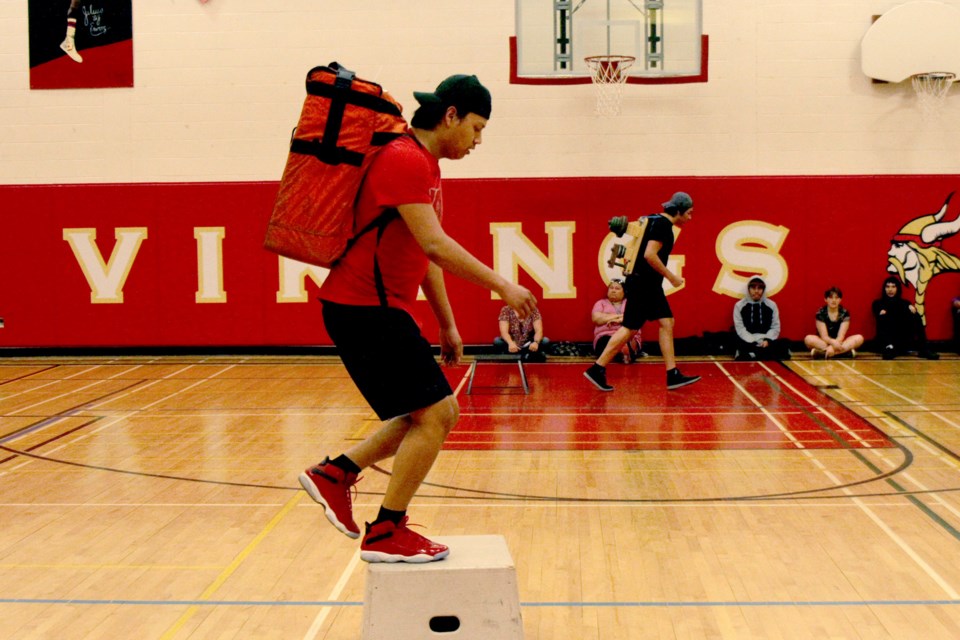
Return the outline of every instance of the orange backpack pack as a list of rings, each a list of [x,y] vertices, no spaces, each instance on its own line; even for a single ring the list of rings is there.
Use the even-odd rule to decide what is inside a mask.
[[[312,68],[305,79],[307,94],[297,126],[294,130],[275,205],[269,221],[264,245],[266,249],[299,261],[328,268],[345,253],[353,239],[387,222],[398,214],[394,211],[387,212],[359,231],[355,231],[354,209],[357,194],[369,164],[378,150],[407,130],[407,124],[401,114],[402,107],[376,83],[361,79],[338,63]]]

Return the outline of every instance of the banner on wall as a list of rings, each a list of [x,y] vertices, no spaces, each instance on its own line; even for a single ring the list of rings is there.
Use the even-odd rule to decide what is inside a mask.
[[[30,89],[47,89],[133,87],[132,11],[131,0],[28,0],[30,79]]]
[[[949,195],[960,186],[960,176],[704,177],[450,180],[444,183],[444,229],[472,253],[507,278],[529,287],[538,299],[546,334],[553,340],[587,342],[592,339],[591,306],[605,294],[607,280],[620,274],[606,265],[612,244],[622,241],[607,228],[610,217],[655,214],[675,190],[694,196],[694,218],[678,235],[668,266],[686,280],[680,288],[667,289],[678,339],[731,329],[734,304],[745,295],[748,278],[761,274],[780,310],[783,337],[796,341],[815,331],[815,312],[824,304],[823,291],[836,285],[843,290],[843,305],[851,312],[851,331],[872,338],[876,331],[870,303],[881,295],[884,278],[893,275],[902,281],[904,294],[924,317],[930,339],[944,342],[953,336],[951,300],[960,294],[960,199]],[[0,209],[8,214],[0,241],[0,347],[211,346],[328,345],[316,297],[328,271],[277,256],[263,248],[266,225],[277,194],[277,182],[248,183],[119,184],[0,186]],[[476,286],[447,275],[448,294],[465,344],[489,344],[497,334],[502,301]],[[427,339],[436,342],[438,329],[426,301],[416,309]],[[656,324],[644,326],[643,340],[656,342]]]

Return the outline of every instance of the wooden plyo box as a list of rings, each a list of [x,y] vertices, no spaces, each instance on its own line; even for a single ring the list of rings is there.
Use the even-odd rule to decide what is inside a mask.
[[[443,560],[421,564],[395,563],[370,563],[367,569],[362,640],[415,640],[453,638],[460,640],[523,640],[523,629],[519,601],[516,569],[502,535],[436,537],[435,541],[450,547],[450,555]]]

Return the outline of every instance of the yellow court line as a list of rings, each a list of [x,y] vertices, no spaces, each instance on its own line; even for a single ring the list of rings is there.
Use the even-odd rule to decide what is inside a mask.
[[[208,600],[230,577],[253,551],[280,522],[297,504],[303,497],[303,492],[298,491],[283,507],[264,528],[235,558],[224,570],[204,591],[197,599],[202,600]],[[170,640],[196,613],[199,609],[199,605],[191,605],[170,628],[161,636],[161,640]]]

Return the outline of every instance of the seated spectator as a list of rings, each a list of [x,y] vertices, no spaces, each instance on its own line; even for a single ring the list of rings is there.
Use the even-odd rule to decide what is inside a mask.
[[[515,310],[508,306],[504,306],[501,310],[498,318],[500,335],[492,342],[497,352],[506,353],[519,353],[524,360],[541,362],[546,360],[544,348],[550,343],[549,339],[544,336],[542,318],[540,312],[536,310],[521,321]]]
[[[762,278],[755,276],[748,283],[746,296],[735,304],[733,314],[736,350],[735,360],[782,360],[791,358],[788,340],[779,337],[781,324],[777,304],[765,297],[765,283]]]
[[[850,323],[850,312],[841,304],[842,298],[842,293],[839,287],[832,287],[824,292],[824,300],[826,304],[817,311],[815,317],[816,335],[807,335],[804,339],[805,346],[811,349],[811,357],[819,357],[830,358],[846,354],[855,357],[857,348],[861,347],[864,341],[863,335],[848,335]]]
[[[929,349],[922,318],[917,312],[915,307],[902,297],[902,288],[899,279],[892,276],[885,279],[881,297],[873,302],[872,310],[877,326],[876,348],[880,349],[884,360],[889,360],[906,353],[911,347],[915,347],[919,357],[934,360],[939,359],[939,355]]]
[[[612,336],[622,324],[624,311],[626,304],[622,279],[614,279],[608,284],[606,297],[597,301],[593,307],[591,317],[595,326],[593,344],[594,354],[598,357],[602,354]],[[640,330],[620,348],[619,360],[625,364],[630,364],[638,358],[648,355],[641,350],[641,343]]]
[[[954,349],[960,355],[960,297],[955,297],[952,302],[953,331]]]

